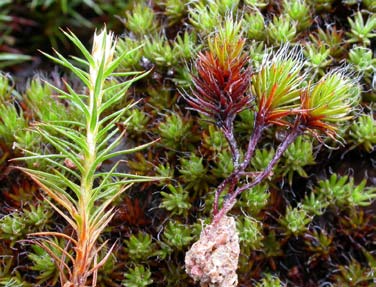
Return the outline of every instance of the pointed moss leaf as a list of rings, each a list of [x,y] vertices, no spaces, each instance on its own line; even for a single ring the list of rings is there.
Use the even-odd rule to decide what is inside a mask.
[[[94,61],[90,53],[83,44],[73,32],[69,31],[69,33],[63,31],[64,35],[79,49],[91,66],[94,65]]]

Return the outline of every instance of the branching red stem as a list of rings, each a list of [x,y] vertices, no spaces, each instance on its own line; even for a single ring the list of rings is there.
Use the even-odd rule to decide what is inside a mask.
[[[240,158],[240,154],[236,140],[234,135],[233,124],[233,119],[226,122],[226,126],[222,129],[227,140],[230,146],[231,151],[233,155],[233,159],[234,169],[233,173],[225,179],[222,182],[218,187],[215,193],[214,203],[213,208],[213,212],[214,216],[218,213],[219,201],[220,196],[227,186],[229,187],[228,193],[232,194],[236,185],[239,181],[242,174],[249,164],[250,160],[252,157],[258,142],[261,137],[262,132],[265,126],[262,118],[256,116],[256,120],[254,126],[254,130],[250,138],[248,146],[246,153],[245,158],[242,163],[239,163]]]
[[[268,177],[276,163],[278,162],[282,155],[289,146],[290,144],[294,142],[297,137],[303,132],[303,128],[299,124],[301,119],[297,118],[293,127],[290,132],[284,140],[278,147],[276,152],[273,158],[269,163],[265,170],[260,173],[252,182],[237,188],[234,192],[230,193],[230,197],[224,202],[222,209],[218,211],[214,214],[213,223],[214,224],[218,223],[225,214],[230,211],[236,202],[237,196],[246,190],[252,188],[262,182],[266,178]],[[237,171],[233,177],[239,179],[241,171]]]

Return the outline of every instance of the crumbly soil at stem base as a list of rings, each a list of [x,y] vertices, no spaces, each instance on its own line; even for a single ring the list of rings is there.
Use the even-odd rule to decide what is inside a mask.
[[[235,220],[233,217],[223,216],[220,221],[213,225],[213,223],[202,230],[199,240],[193,244],[191,248],[186,254],[185,260],[186,272],[196,281],[200,282],[200,287],[228,287],[237,286],[238,280],[236,270],[238,266],[238,262],[240,250],[238,233],[237,233]]]

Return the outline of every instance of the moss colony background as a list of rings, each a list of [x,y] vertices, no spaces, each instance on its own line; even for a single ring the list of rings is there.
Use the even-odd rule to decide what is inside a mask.
[[[340,142],[325,137],[321,142],[311,137],[301,136],[287,149],[270,177],[261,184],[242,193],[230,214],[236,217],[241,247],[238,272],[240,286],[376,286],[376,197],[376,133],[375,112],[376,90],[376,4],[374,0],[311,0],[258,1],[254,0],[230,0],[80,1],[9,1],[0,1],[0,121],[0,286],[59,286],[59,270],[49,253],[29,237],[30,233],[46,231],[61,232],[70,236],[74,233],[71,227],[46,201],[45,194],[29,177],[13,166],[21,166],[51,173],[52,166],[45,160],[13,161],[25,155],[24,149],[43,154],[57,153],[56,147],[32,130],[37,122],[47,123],[56,120],[81,121],[83,115],[70,101],[60,98],[47,82],[65,91],[70,87],[84,95],[84,85],[68,70],[56,65],[36,49],[52,54],[51,46],[64,55],[80,55],[59,29],[70,28],[90,51],[95,27],[100,29],[104,23],[119,36],[116,51],[117,56],[138,47],[120,62],[116,72],[151,71],[146,76],[134,83],[116,104],[112,105],[103,117],[138,100],[136,107],[128,110],[115,124],[119,134],[126,131],[119,148],[129,148],[160,139],[148,148],[103,162],[97,172],[108,172],[116,165],[117,171],[137,175],[167,177],[163,180],[135,184],[111,204],[118,210],[98,241],[109,243],[98,253],[98,261],[110,252],[109,259],[98,271],[97,286],[196,286],[184,271],[184,254],[198,238],[203,224],[210,222],[215,189],[233,170],[229,145],[218,127],[209,119],[190,109],[182,93],[190,94],[197,53],[208,49],[208,38],[231,16],[241,24],[251,73],[257,72],[265,56],[286,44],[301,47],[306,63],[304,67],[313,83],[334,68],[349,64],[355,78],[359,77],[359,102],[350,119],[339,126]],[[286,133],[284,127],[270,126],[263,134],[248,171],[260,171],[266,167]],[[254,120],[254,109],[246,109],[235,118],[235,135],[244,153]],[[67,247],[67,239],[57,237],[49,248],[62,258],[62,250]],[[61,165],[74,170],[75,164],[66,159]]]

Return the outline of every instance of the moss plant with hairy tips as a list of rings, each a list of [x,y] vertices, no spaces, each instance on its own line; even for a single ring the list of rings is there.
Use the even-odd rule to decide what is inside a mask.
[[[264,16],[257,10],[253,12],[253,13],[245,15],[245,20],[244,20],[248,27],[247,30],[247,35],[250,39],[259,40],[264,40],[266,36],[265,32],[265,23]]]
[[[284,13],[285,13],[293,20],[297,22],[297,27],[298,31],[304,30],[310,26],[312,21],[310,14],[310,9],[308,4],[303,0],[284,0],[283,3],[283,7]]]
[[[32,245],[33,253],[28,254],[28,258],[33,262],[33,266],[30,269],[34,271],[39,272],[38,278],[38,284],[42,284],[47,281],[51,285],[56,285],[58,281],[59,277],[59,271],[56,265],[49,254],[45,249],[38,245]],[[63,255],[61,251],[57,246],[65,245],[67,243],[61,243],[55,238],[54,245],[49,246],[50,250],[55,254],[60,257]]]
[[[351,137],[351,142],[353,142],[355,146],[360,145],[364,147],[367,152],[371,152],[375,149],[376,145],[376,121],[372,115],[363,115],[358,118],[356,122],[351,126],[349,133]]]
[[[303,209],[309,212],[310,214],[319,216],[323,214],[325,210],[330,204],[331,203],[325,200],[325,196],[319,195],[318,196],[313,192],[312,192],[304,198],[303,203]]]
[[[175,150],[179,149],[186,143],[188,138],[190,135],[190,130],[192,125],[191,121],[186,119],[182,117],[177,113],[173,113],[170,115],[166,116],[165,121],[160,123],[158,128],[161,138],[161,144],[170,149]]]
[[[262,227],[262,226],[261,222],[259,222],[251,217],[245,216],[243,217],[241,221],[237,220],[237,229],[239,233],[239,239],[240,243],[243,248],[248,249],[254,250],[259,249],[262,247],[262,243],[263,235],[261,231]]]
[[[133,13],[129,11],[126,14],[126,25],[128,29],[137,35],[141,36],[147,34],[154,29],[156,24],[155,19],[155,15],[152,9],[147,4],[139,2],[134,6]]]
[[[253,215],[256,216],[262,209],[266,207],[268,203],[270,198],[270,194],[268,191],[268,185],[264,184],[260,184],[251,189],[244,191],[241,196],[241,200],[238,203],[244,211],[248,213],[253,216]]]
[[[212,223],[202,230],[200,238],[187,253],[185,260],[187,273],[203,286],[209,282],[213,282],[213,286],[235,286],[237,282],[233,262],[240,254],[228,250],[228,245],[233,250],[239,250],[239,243],[228,239],[228,234],[234,232],[231,228],[223,229],[224,222],[232,219],[226,215],[236,203],[238,195],[258,185],[270,175],[274,167],[287,150],[288,168],[285,174],[289,174],[291,184],[294,169],[303,176],[307,176],[301,166],[314,163],[312,155],[312,146],[302,143],[302,137],[295,141],[299,136],[307,132],[317,137],[322,133],[336,139],[335,124],[350,118],[349,114],[358,102],[357,82],[341,70],[335,70],[325,75],[315,84],[310,84],[308,79],[309,75],[304,69],[305,64],[300,47],[283,46],[278,51],[267,56],[257,72],[252,75],[242,71],[250,71],[242,51],[244,40],[241,35],[240,25],[227,17],[222,25],[214,35],[205,54],[199,54],[198,64],[194,67],[198,70],[198,75],[193,81],[192,96],[183,95],[193,109],[211,118],[224,134],[233,157],[233,172],[218,185],[214,198]],[[262,160],[256,162],[261,171],[250,172],[246,170],[254,156],[254,152],[264,130],[271,125],[287,127],[287,132],[274,154],[264,155]],[[307,232],[307,224],[313,220],[304,204],[294,208],[288,208],[285,217],[279,221],[286,229],[288,235],[298,236]],[[234,119],[242,110],[253,108],[251,104],[255,100],[253,128],[245,155],[241,156],[240,148],[234,132]],[[223,274],[222,279],[217,278],[218,268],[222,269]],[[299,158],[308,151],[308,155],[303,163]],[[220,207],[220,201],[225,191],[227,195]],[[215,239],[212,243],[212,238],[224,238],[219,243]],[[252,79],[250,88],[249,79],[245,79],[246,75]],[[212,263],[220,260],[221,264]]]
[[[357,90],[356,79],[352,78],[354,75],[347,74],[345,70],[338,70],[327,74],[321,78],[318,82],[310,87],[305,91],[301,93],[302,109],[302,120],[306,128],[312,131],[315,136],[317,136],[316,130],[318,130],[335,139],[336,128],[335,123],[348,120],[352,117],[348,114],[359,101],[359,95]]]
[[[336,26],[328,26],[325,31],[322,28],[318,29],[316,33],[310,35],[309,37],[311,41],[316,45],[314,46],[321,47],[325,42],[330,50],[330,54],[333,58],[337,58],[339,57],[344,53],[346,45],[344,42],[344,33],[342,30],[338,30]]]
[[[307,65],[313,69],[314,69],[315,73],[321,76],[325,75],[325,69],[329,66],[332,61],[330,57],[330,48],[323,45],[321,45],[317,47],[314,45],[308,45],[305,47],[304,54],[308,59],[307,64]]]
[[[69,117],[67,112],[66,114],[64,103],[58,101],[58,99],[51,97],[52,93],[52,89],[46,84],[43,84],[40,79],[33,79],[30,83],[26,93],[25,103],[33,110],[33,119],[36,121],[40,121],[42,120],[47,121],[62,120],[77,119],[77,111],[74,107],[70,110]],[[45,107],[48,106],[48,108]]]
[[[193,78],[195,89],[192,96],[185,97],[192,107],[202,113],[209,116],[215,120],[217,125],[229,129],[233,121],[236,114],[248,106],[251,99],[246,93],[249,83],[250,70],[244,68],[248,59],[242,50],[243,50],[245,40],[241,38],[240,33],[241,26],[240,22],[233,22],[231,18],[227,18],[223,26],[214,37],[208,41],[209,51],[200,54],[196,62],[197,76]]]
[[[362,13],[359,11],[355,14],[354,19],[350,18],[348,18],[349,23],[351,27],[351,31],[347,33],[347,34],[349,38],[348,42],[351,43],[360,43],[365,46],[370,46],[372,38],[376,37],[376,33],[374,32],[376,29],[376,16],[372,13],[367,20],[368,21],[364,21]]]
[[[23,140],[20,139],[27,135],[21,131],[28,127],[28,124],[26,120],[23,116],[23,113],[18,113],[15,106],[11,105],[0,104],[0,112],[2,116],[0,120],[0,127],[1,139],[7,146],[11,147],[15,141],[19,140],[17,141],[26,142]],[[25,147],[31,147],[26,145],[22,145]]]
[[[181,158],[180,163],[181,161],[181,167],[178,171],[181,173],[181,177],[182,181],[186,183],[187,189],[192,189],[197,192],[199,190],[208,190],[208,182],[211,180],[208,177],[208,169],[204,166],[203,162],[203,158],[197,156],[192,154],[189,159]]]
[[[54,61],[70,69],[83,83],[87,88],[88,94],[79,94],[66,82],[66,91],[50,85],[52,89],[56,90],[62,98],[69,101],[80,110],[83,115],[83,121],[54,119],[38,124],[34,130],[39,134],[57,150],[57,154],[50,154],[42,155],[26,151],[30,155],[17,160],[38,160],[47,162],[54,168],[49,171],[36,170],[17,167],[30,176],[43,190],[48,196],[47,200],[51,205],[69,224],[74,231],[73,235],[50,231],[35,233],[31,236],[47,236],[67,239],[67,246],[63,248],[54,243],[53,239],[32,239],[34,243],[44,248],[55,261],[59,270],[60,282],[62,286],[72,286],[76,287],[87,286],[87,282],[90,277],[95,287],[98,269],[104,265],[114,246],[106,254],[98,263],[98,254],[106,245],[106,241],[99,246],[98,241],[103,231],[114,215],[115,207],[111,205],[116,197],[125,191],[132,183],[151,180],[152,178],[117,172],[117,163],[108,172],[97,172],[99,166],[106,160],[137,151],[150,145],[137,146],[126,150],[114,150],[123,139],[124,134],[117,131],[115,124],[131,106],[127,106],[104,117],[104,112],[111,106],[118,102],[133,82],[145,75],[137,72],[121,73],[114,72],[122,59],[128,57],[128,52],[118,58],[114,58],[116,42],[113,35],[105,30],[95,34],[91,54],[73,33],[64,33],[82,53],[84,58],[75,58],[86,70],[76,67],[58,52],[56,57],[45,55]],[[133,76],[137,77],[105,87],[107,82],[117,76]],[[104,96],[115,89],[117,92],[110,98]],[[59,249],[62,255],[58,256],[52,249],[53,246]],[[69,246],[73,246],[71,255]],[[77,129],[85,131],[80,133]]]
[[[304,166],[309,165],[315,164],[313,153],[312,148],[313,150],[312,143],[308,140],[302,137],[298,137],[289,147],[286,151],[284,155],[283,171],[282,173],[284,176],[287,175],[289,183],[291,186],[294,173],[296,172],[299,176],[304,177],[308,177],[308,175],[303,168]]]
[[[178,59],[176,56],[176,52],[167,40],[165,36],[159,36],[159,35],[152,38],[146,38],[145,42],[144,51],[146,58],[147,58],[157,65],[162,66],[170,67],[171,66],[176,66]]]
[[[138,236],[132,235],[126,243],[128,252],[130,258],[137,261],[141,261],[145,260],[150,256],[151,256],[153,249],[152,239],[149,234],[144,234],[140,233],[136,235]]]
[[[283,46],[277,53],[269,54],[265,57],[262,65],[259,71],[252,76],[252,91],[254,95],[259,109],[257,114],[259,125],[272,123],[285,126],[286,122],[282,119],[290,113],[292,108],[296,107],[296,104],[299,97],[301,85],[307,75],[302,71],[305,64],[302,53],[298,47],[292,49],[288,46]]]
[[[169,193],[161,191],[161,195],[163,198],[160,207],[164,208],[172,212],[172,214],[184,215],[186,217],[190,208],[191,208],[191,205],[188,198],[189,194],[180,184],[176,187],[170,184],[167,187],[170,192]]]
[[[292,19],[288,16],[284,16],[280,17],[274,16],[272,21],[269,23],[268,28],[268,39],[269,43],[271,43],[275,45],[281,45],[287,43],[294,42],[297,32],[297,23]]]
[[[282,283],[279,278],[274,276],[270,274],[266,274],[264,278],[261,280],[262,281],[255,286],[258,287],[286,287],[286,284]]]
[[[169,221],[163,233],[163,237],[166,239],[166,243],[172,247],[179,249],[181,249],[187,246],[192,240],[193,239],[192,234],[192,230],[190,229],[185,225],[181,223],[177,222]]]
[[[200,1],[191,1],[189,7],[189,17],[191,24],[204,33],[207,34],[214,30],[214,28],[218,26],[219,20],[219,9],[217,4],[213,1],[209,1],[207,5]]]
[[[124,58],[119,65],[118,70],[131,71],[134,67],[138,67],[142,57],[142,49],[138,49],[136,48],[141,46],[141,43],[135,39],[132,39],[128,37],[124,39],[119,39],[116,46],[116,51],[117,55],[122,55],[129,52],[129,57]]]
[[[126,278],[122,283],[123,286],[130,287],[144,287],[148,286],[153,283],[153,280],[149,277],[151,277],[151,273],[149,269],[144,267],[143,265],[137,265],[133,267],[135,268],[129,270],[124,276]]]
[[[354,183],[354,179],[347,176],[338,177],[336,174],[332,174],[329,179],[325,180],[319,181],[317,189],[319,196],[323,196],[330,204],[338,206],[342,208],[355,205],[362,206],[367,206],[371,204],[373,199],[376,197],[376,188],[372,187],[366,187],[366,182],[364,179],[360,184],[356,185]]]
[[[300,206],[293,208],[291,206],[287,207],[285,216],[281,219],[281,224],[286,228],[286,232],[292,235],[297,236],[300,234],[304,233],[307,229],[307,225],[311,222],[313,218],[311,217],[305,209],[304,206]]]
[[[174,24],[183,18],[187,12],[187,0],[179,1],[181,0],[166,0],[161,3],[161,5],[165,7],[164,13],[167,17],[170,26]]]
[[[354,46],[349,52],[349,62],[353,65],[354,65],[357,71],[361,73],[363,73],[364,81],[371,85],[371,81],[373,76],[374,71],[376,68],[376,60],[372,55],[372,50],[368,48],[360,46]]]
[[[32,206],[25,208],[22,213],[16,212],[3,217],[0,220],[0,239],[6,240],[10,240],[12,245],[16,244],[17,241],[25,237],[28,233],[42,231],[44,227],[46,227],[48,222],[51,218],[52,214],[52,211],[42,203],[36,207]]]
[[[183,35],[177,35],[175,44],[173,49],[180,58],[186,60],[191,59],[196,53],[199,50],[200,46],[197,42],[196,35],[192,33],[188,33],[186,30]]]

